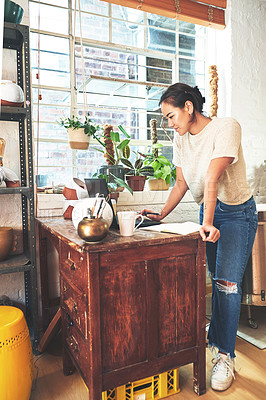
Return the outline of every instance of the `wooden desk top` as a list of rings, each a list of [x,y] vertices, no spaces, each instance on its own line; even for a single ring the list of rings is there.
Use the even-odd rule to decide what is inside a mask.
[[[120,235],[118,230],[110,230],[107,235],[102,241],[90,243],[84,241],[79,237],[75,228],[71,220],[64,219],[63,217],[52,217],[50,218],[36,218],[36,221],[44,227],[48,231],[55,236],[65,242],[70,246],[76,248],[82,248],[82,250],[93,252],[98,252],[119,249],[125,249],[125,248],[142,246],[157,245],[175,242],[179,242],[194,239],[199,239],[200,237],[199,233],[193,233],[188,235],[184,235],[156,232],[154,231],[136,230],[132,236],[128,237],[123,237]]]

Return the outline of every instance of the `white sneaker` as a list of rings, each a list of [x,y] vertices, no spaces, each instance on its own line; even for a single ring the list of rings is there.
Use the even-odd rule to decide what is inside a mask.
[[[222,391],[226,390],[230,387],[232,383],[235,378],[234,373],[234,360],[229,357],[226,355],[219,353],[218,354],[215,359],[211,360],[215,364],[212,371],[211,380],[211,387],[213,390]]]

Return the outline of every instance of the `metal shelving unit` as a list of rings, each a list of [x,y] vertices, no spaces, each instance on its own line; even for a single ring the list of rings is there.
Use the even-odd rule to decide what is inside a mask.
[[[16,194],[21,195],[23,246],[23,254],[11,256],[6,260],[0,262],[0,274],[6,274],[24,272],[26,313],[26,317],[34,350],[37,350],[38,340],[38,305],[37,282],[36,257],[35,219],[34,210],[34,184],[33,161],[33,145],[32,132],[31,109],[30,55],[29,40],[29,26],[4,23],[3,47],[9,49],[15,50],[17,55],[17,84],[23,89],[25,100],[24,107],[15,107],[1,106],[0,121],[12,121],[18,123],[19,144],[20,156],[20,177],[21,187],[9,188],[0,188],[0,195],[12,195]]]
[[[266,261],[266,205],[262,204],[257,204],[258,216],[258,227],[251,255],[243,279],[243,296],[242,303],[248,307],[248,323],[250,327],[256,329],[258,325],[255,319],[252,317],[251,306],[262,306],[266,307],[266,273],[265,269]]]

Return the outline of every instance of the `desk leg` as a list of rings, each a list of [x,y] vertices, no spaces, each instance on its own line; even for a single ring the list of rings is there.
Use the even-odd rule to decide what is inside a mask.
[[[193,364],[193,388],[194,392],[198,395],[203,395],[206,391],[206,351],[205,346],[204,349],[200,348],[198,352],[198,360],[197,362]]]
[[[66,376],[73,374],[74,370],[75,372],[75,367],[69,354],[64,345],[63,348],[63,374]]]
[[[102,360],[101,333],[100,300],[100,277],[99,254],[91,254],[87,264],[91,266],[88,270],[88,280],[94,284],[89,285],[89,293],[90,305],[88,319],[88,329],[90,337],[90,366],[88,380],[90,384],[89,388],[90,400],[102,400]]]
[[[49,304],[48,280],[47,255],[47,240],[46,238],[42,236],[42,232],[40,227],[39,242],[39,254],[40,266],[41,288],[41,298],[42,318],[42,322],[43,330],[45,331],[48,326],[50,321]]]
[[[69,321],[67,321],[64,312],[61,313],[62,326],[62,330],[63,348],[63,374],[66,376],[70,375],[75,371],[75,367],[66,345],[67,331],[69,327]]]

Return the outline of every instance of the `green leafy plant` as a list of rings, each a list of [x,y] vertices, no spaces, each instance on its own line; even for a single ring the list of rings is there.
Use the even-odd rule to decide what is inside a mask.
[[[176,175],[176,170],[172,163],[164,156],[160,153],[160,151],[163,146],[162,144],[157,143],[152,146],[152,151],[143,155],[145,157],[144,161],[144,165],[152,167],[154,171],[154,173],[153,177],[156,179],[160,179],[160,178],[165,180],[167,184],[172,182],[170,181],[175,181]]]
[[[85,117],[84,121],[83,121],[78,117],[74,115],[70,117],[66,117],[59,119],[58,123],[62,126],[67,129],[72,129],[76,130],[81,129],[79,128],[84,129],[84,134],[90,136],[91,136],[95,139],[104,147],[105,147],[105,143],[101,141],[100,137],[97,136],[97,132],[101,130],[99,125],[95,125],[89,117],[89,112]]]
[[[123,157],[128,159],[130,155],[130,149],[129,144],[130,140],[130,136],[121,125],[117,125],[120,132],[113,131],[113,125],[105,125],[103,129],[103,133],[102,137],[104,144],[105,150],[99,149],[95,149],[103,153],[108,165],[118,165]],[[121,138],[121,132],[124,136],[124,138]]]
[[[131,161],[125,158],[121,158],[121,162],[128,168],[125,168],[125,175],[142,176],[147,176],[145,177],[153,176],[154,172],[154,171],[153,167],[148,165],[144,165],[144,160],[140,157],[143,157],[142,153],[134,152],[136,156],[136,159],[134,163],[131,163]]]

